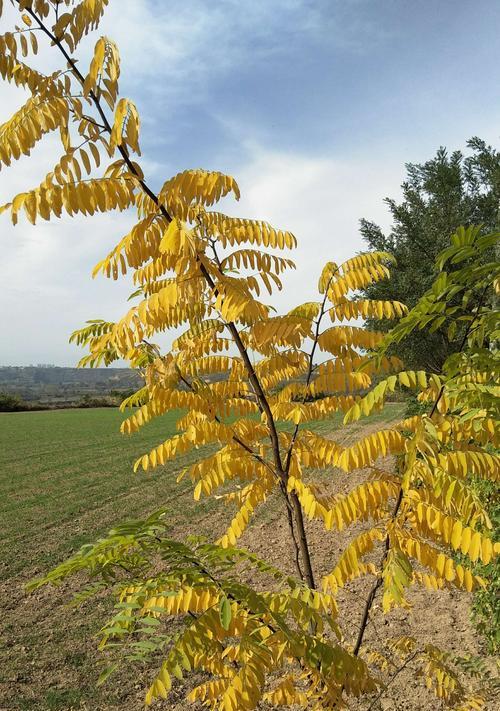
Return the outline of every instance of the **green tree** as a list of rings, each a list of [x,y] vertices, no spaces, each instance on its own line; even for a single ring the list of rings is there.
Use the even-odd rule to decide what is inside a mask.
[[[12,412],[19,411],[25,409],[25,407],[20,399],[17,395],[10,394],[8,393],[0,392],[0,412]]]
[[[365,293],[367,297],[375,299],[391,299],[401,301],[411,308],[430,287],[436,276],[435,258],[449,243],[450,235],[461,225],[482,224],[485,233],[498,229],[500,201],[500,153],[475,136],[466,143],[471,152],[466,158],[460,150],[450,154],[442,146],[432,159],[422,164],[406,164],[407,177],[402,186],[403,196],[400,202],[390,198],[385,199],[394,220],[390,232],[386,235],[376,223],[361,219],[361,233],[371,249],[389,251],[398,261],[390,280],[367,286]],[[448,355],[458,349],[461,335],[460,331],[450,342],[441,327],[434,332],[412,333],[398,345],[395,351],[408,367],[416,367],[439,372]],[[393,324],[374,322],[369,325],[385,330]]]

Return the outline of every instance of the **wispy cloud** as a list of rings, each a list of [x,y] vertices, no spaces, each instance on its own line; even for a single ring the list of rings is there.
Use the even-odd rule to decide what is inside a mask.
[[[241,204],[225,206],[229,212],[256,217],[293,231],[300,241],[295,257],[301,268],[287,277],[277,305],[283,310],[312,297],[319,270],[326,259],[341,260],[362,248],[358,227],[359,217],[367,217],[388,225],[384,196],[397,196],[406,161],[425,161],[441,143],[459,149],[473,133],[498,143],[500,107],[496,73],[500,54],[495,34],[500,14],[497,0],[484,0],[481,13],[464,2],[459,9],[453,0],[389,3],[382,0],[149,0],[112,0],[99,31],[117,41],[122,53],[122,89],[138,104],[142,119],[143,166],[154,187],[180,169],[200,166],[233,173],[242,187]],[[91,267],[128,231],[131,215],[111,214],[88,219],[63,219],[33,227],[23,221],[14,229],[5,214],[0,217],[2,308],[0,317],[2,333],[17,331],[0,349],[0,363],[52,362],[73,364],[80,354],[66,344],[69,333],[88,317],[116,318],[122,313],[130,284],[90,278]],[[61,155],[57,137],[48,137],[16,165],[0,172],[0,204],[16,193],[36,185]],[[24,92],[1,84],[0,123],[23,102]],[[96,37],[86,37],[78,53],[81,70],[87,69]],[[60,62],[52,48],[44,47],[39,56],[41,70],[50,71]],[[6,3],[1,31],[8,29],[15,11]],[[482,39],[470,44],[470,36]]]
[[[368,0],[321,0],[313,3],[308,0],[246,0],[220,0],[210,3],[200,0],[172,0],[167,3],[157,0],[122,0],[109,6],[101,26],[102,32],[107,33],[126,49],[123,59],[124,73],[137,84],[144,80],[144,76],[156,79],[149,88],[165,97],[172,93],[188,98],[205,91],[207,86],[217,75],[268,61],[272,57],[301,51],[304,42],[318,45],[327,44],[330,50],[336,47],[345,51],[364,52],[390,37],[390,31],[366,12],[369,5]]]

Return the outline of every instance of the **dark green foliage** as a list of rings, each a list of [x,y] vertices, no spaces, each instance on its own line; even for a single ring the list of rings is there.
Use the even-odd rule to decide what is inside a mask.
[[[428,412],[429,408],[427,403],[420,402],[416,394],[412,394],[407,398],[406,405],[405,416],[408,418],[416,415],[420,416],[427,412]]]
[[[500,199],[500,153],[478,138],[473,138],[466,143],[472,154],[466,157],[458,150],[449,155],[445,148],[440,148],[435,157],[423,164],[406,164],[407,177],[402,186],[403,196],[401,202],[386,198],[393,220],[393,225],[389,234],[384,234],[378,225],[365,219],[361,220],[361,233],[371,249],[391,252],[397,260],[397,267],[392,270],[390,279],[372,285],[365,290],[366,297],[377,299],[396,299],[413,308],[424,293],[429,289],[437,274],[435,264],[436,256],[448,246],[451,233],[460,225],[482,224],[484,232],[493,231],[498,228]],[[427,330],[411,334],[397,345],[395,352],[409,368],[421,368],[438,373],[449,354],[456,351],[461,339],[460,328],[453,339],[449,339],[441,327],[432,333]],[[377,328],[388,330],[391,322],[375,322]]]
[[[7,393],[0,392],[0,412],[14,412],[21,411],[27,409],[25,405],[18,396]]]

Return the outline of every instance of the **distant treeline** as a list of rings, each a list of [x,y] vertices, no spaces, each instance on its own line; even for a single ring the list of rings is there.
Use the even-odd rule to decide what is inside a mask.
[[[125,368],[105,368],[87,369],[47,366],[29,366],[25,367],[0,367],[0,411],[16,411],[32,409],[42,409],[68,407],[93,407],[114,406],[130,393],[134,392],[142,386],[142,380],[139,372]]]
[[[36,410],[78,408],[117,407],[124,399],[142,387],[143,381],[139,373],[130,369],[108,368],[88,369],[66,368],[49,366],[0,367],[0,412],[10,412]],[[208,379],[213,381],[223,379],[225,374],[211,374]],[[403,394],[395,393],[390,400],[407,399]]]
[[[0,366],[0,390],[9,391],[13,388],[19,391],[23,389],[30,390],[38,390],[53,386],[62,389],[70,387],[105,391],[116,389],[140,387],[141,378],[138,372],[128,368],[81,368],[46,366],[16,366],[10,367]]]
[[[28,401],[24,400],[17,395],[9,393],[0,392],[0,412],[10,412],[33,411],[52,409],[86,408],[117,407],[123,400],[134,392],[134,390],[126,391],[112,391],[108,395],[100,396],[92,396],[87,394],[77,399],[71,400],[67,400],[60,398],[49,399],[44,401]]]

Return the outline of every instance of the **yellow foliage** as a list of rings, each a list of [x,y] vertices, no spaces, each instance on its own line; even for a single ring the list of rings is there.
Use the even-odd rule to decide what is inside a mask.
[[[389,550],[382,574],[384,589],[382,601],[382,605],[384,612],[390,611],[393,606],[399,606],[410,607],[405,598],[405,590],[410,584],[412,580],[412,568],[409,560],[403,551],[394,547]]]
[[[295,444],[294,450],[301,463],[306,467],[317,468],[328,468],[336,465],[343,448],[334,441],[323,437],[314,432],[306,430],[301,430]]]
[[[218,212],[206,212],[200,211],[198,216],[207,234],[217,239],[222,248],[241,244],[247,242],[252,244],[281,249],[285,248],[291,249],[296,246],[296,238],[289,232],[275,229],[266,222],[240,218],[230,217]]]
[[[70,216],[80,213],[84,215],[92,215],[98,212],[106,212],[114,209],[125,210],[134,204],[134,192],[136,185],[132,178],[111,178],[88,179],[78,183],[68,183],[61,185],[51,185],[39,188],[26,193],[21,193],[16,196],[13,201],[2,206],[0,211],[10,209],[13,224],[17,224],[19,211],[23,209],[30,222],[35,223],[38,217],[47,220],[52,216],[61,217],[63,210]]]
[[[115,107],[118,91],[118,80],[120,72],[120,63],[118,49],[114,43],[108,37],[100,37],[96,44],[88,75],[85,78],[83,86],[83,93],[87,97],[91,94],[98,94],[100,98],[103,98],[111,109]]]
[[[211,172],[200,170],[188,170],[179,173],[164,184],[159,194],[159,201],[180,220],[186,220],[190,215],[189,208],[192,204],[210,206],[232,192],[237,200],[241,196],[235,179],[218,172]]]
[[[335,304],[329,311],[332,321],[338,321],[349,320],[359,318],[371,318],[382,319],[386,318],[390,319],[399,318],[407,312],[407,307],[402,303],[395,301],[359,300],[346,300],[338,300]]]
[[[389,454],[399,454],[405,451],[405,446],[406,440],[403,434],[395,429],[383,429],[375,432],[362,438],[352,446],[345,448],[338,460],[338,465],[346,471],[351,471],[355,469],[362,468],[373,465],[380,457],[385,457]]]
[[[496,550],[500,550],[500,544],[495,547],[490,538],[468,526],[464,526],[460,520],[444,513],[435,507],[420,501],[412,507],[413,525],[420,534],[448,545],[454,549],[469,557],[473,563],[480,559],[485,565],[491,561]]]
[[[366,287],[370,284],[389,277],[389,270],[385,265],[374,260],[372,264],[367,264],[363,266],[342,269],[342,276],[335,277],[330,284],[328,292],[329,299],[335,304],[343,299],[349,291],[356,291]]]
[[[465,478],[472,474],[488,479],[496,481],[500,480],[500,456],[483,451],[471,450],[464,450],[452,452],[439,453],[436,464],[439,468],[453,475],[461,478]]]
[[[292,347],[298,351],[305,337],[311,335],[311,325],[309,319],[299,316],[289,316],[281,317],[272,317],[255,324],[250,331],[250,343],[259,351],[267,351],[272,343],[272,347]]]
[[[307,695],[302,691],[296,688],[294,678],[291,676],[287,676],[272,690],[263,695],[263,700],[272,705],[277,707],[286,706],[290,706],[297,704],[305,707],[308,702]]]
[[[282,257],[253,249],[241,249],[233,252],[221,260],[221,270],[231,270],[250,269],[261,272],[279,274],[290,268],[294,269],[295,265],[292,260]]]
[[[243,533],[247,526],[251,516],[257,506],[265,501],[272,490],[275,483],[273,479],[268,474],[267,479],[261,475],[260,480],[253,483],[244,488],[239,497],[239,510],[232,520],[225,534],[219,540],[220,545],[224,548],[235,545],[237,541]]]
[[[455,562],[453,551],[468,557],[470,563],[490,564],[500,547],[489,536],[490,519],[469,486],[471,477],[500,479],[499,434],[490,401],[499,394],[487,369],[465,365],[451,385],[444,376],[406,369],[397,358],[386,356],[384,336],[348,322],[363,319],[405,319],[406,307],[397,301],[365,299],[356,292],[388,276],[392,258],[385,251],[359,254],[339,265],[328,261],[318,280],[318,295],[281,315],[262,300],[282,287],[281,274],[295,266],[290,258],[269,252],[295,248],[294,234],[259,220],[228,216],[211,208],[222,199],[241,196],[234,177],[203,169],[186,170],[165,181],[156,195],[132,154],[139,154],[140,117],[135,103],[119,94],[120,57],[116,46],[107,36],[98,38],[86,73],[72,56],[81,40],[98,25],[109,0],[20,1],[17,5],[25,26],[0,36],[0,76],[29,93],[25,103],[0,128],[0,168],[28,155],[50,133],[59,132],[61,147],[47,176],[3,206],[15,224],[23,212],[29,221],[127,209],[131,228],[92,271],[116,279],[130,271],[136,288],[126,313],[116,321],[90,320],[71,340],[89,349],[81,363],[94,366],[124,359],[140,371],[144,385],[121,405],[130,410],[120,429],[127,435],[175,409],[177,433],[138,458],[133,470],[149,471],[195,449],[200,455],[177,476],[191,480],[195,501],[206,495],[219,497],[228,513],[226,531],[215,544],[194,542],[191,548],[167,538],[157,519],[129,524],[76,555],[51,581],[86,567],[118,583],[118,612],[103,630],[103,646],[134,634],[148,636],[171,615],[182,615],[184,624],[153,649],[162,654],[161,666],[146,695],[146,704],[168,696],[173,678],[195,669],[208,676],[189,693],[188,700],[225,711],[255,710],[259,703],[333,710],[341,707],[347,697],[373,693],[379,684],[355,649],[353,653],[338,627],[335,594],[348,583],[363,575],[375,577],[372,602],[380,586],[384,611],[406,604],[406,589],[415,583],[434,591],[452,585],[470,592],[486,583],[471,568]],[[250,553],[234,547],[262,502],[278,496],[287,513],[299,580],[288,578]],[[398,388],[414,389],[422,403],[429,403],[428,414],[409,418],[345,444],[332,440],[303,423],[329,419],[341,410],[347,423],[378,411]],[[303,516],[320,519],[327,531],[365,522],[361,531],[345,547],[319,591],[315,589]],[[482,697],[466,694],[440,651],[428,644],[420,655],[427,684],[439,698],[464,710],[481,708]],[[46,75],[20,60],[38,54],[36,24],[63,58],[62,69]],[[280,582],[281,587],[258,592],[234,574],[238,561]],[[337,485],[338,471],[366,470],[366,476],[341,495]],[[396,640],[391,651],[407,656],[418,648],[410,637]],[[385,671],[388,661],[379,651],[361,648],[367,659]],[[156,341],[172,328],[179,329],[166,356]],[[475,232],[458,232],[455,241],[470,248]],[[469,408],[460,399],[463,392],[481,394]],[[325,471],[324,487],[315,478],[314,468]],[[153,559],[155,568],[148,579],[141,579]],[[391,458],[383,472],[378,460]]]
[[[49,94],[29,98],[22,108],[17,111],[8,121],[0,126],[0,169],[2,165],[10,166],[12,160],[17,160],[22,155],[29,155],[32,149],[42,138],[46,134],[62,126],[66,126],[68,122],[68,101],[61,96]]]
[[[389,499],[397,497],[400,482],[396,479],[392,481],[375,479],[364,483],[355,488],[347,495],[337,497],[334,504],[328,509],[325,520],[325,526],[328,531],[334,527],[340,530],[358,520],[365,520],[370,518],[377,519],[387,516],[388,512],[386,506]]]
[[[362,557],[367,553],[373,550],[376,543],[384,540],[384,534],[381,528],[373,528],[357,536],[344,550],[332,572],[323,578],[322,583],[322,587],[324,591],[331,590],[334,594],[348,582],[362,575],[369,573],[376,575],[377,571],[373,564],[363,562]]]
[[[371,349],[375,348],[382,338],[382,334],[377,332],[372,332],[360,327],[350,326],[335,326],[326,330],[319,336],[318,341],[319,348],[334,355],[340,354],[345,347],[365,349]]]
[[[429,544],[406,533],[398,532],[397,536],[397,540],[400,547],[407,555],[415,559],[424,566],[431,569],[438,578],[443,578],[452,583],[457,587],[467,590],[469,592],[479,587],[484,587],[484,582],[480,577],[473,574],[470,569],[466,568],[460,564],[456,564],[452,558],[448,557],[438,549]]]
[[[310,403],[282,402],[275,402],[272,406],[272,413],[277,419],[294,422],[295,424],[299,424],[330,417],[333,412],[340,410],[345,411],[351,407],[354,400],[353,396],[328,396]]]
[[[159,254],[159,246],[164,230],[168,227],[165,219],[157,215],[153,215],[140,220],[132,229],[107,256],[104,260],[100,261],[94,268],[92,275],[96,276],[99,271],[108,277],[112,275],[114,279],[118,279],[119,273],[126,274],[127,266],[136,269],[149,260]],[[173,260],[169,261],[173,267]],[[169,266],[164,266],[166,271]]]
[[[63,12],[59,17],[53,28],[54,33],[68,44],[72,53],[82,38],[97,27],[107,5],[110,0],[82,0],[75,8],[72,12]]]

